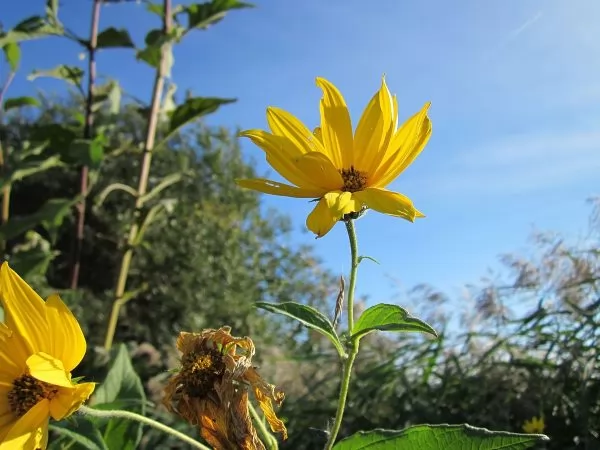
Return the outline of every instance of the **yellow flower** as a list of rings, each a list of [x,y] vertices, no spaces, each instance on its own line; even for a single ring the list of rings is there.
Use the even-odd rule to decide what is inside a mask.
[[[240,338],[230,336],[230,327],[223,327],[217,330],[210,329],[197,333],[180,332],[177,342],[177,347],[182,353],[180,371],[170,379],[165,389],[164,405],[172,412],[176,413],[191,424],[199,426],[201,435],[215,450],[265,450],[264,446],[258,437],[249,415],[248,402],[248,386],[252,389],[255,397],[273,431],[282,433],[284,439],[287,439],[287,431],[282,421],[278,419],[273,409],[273,402],[280,406],[285,394],[263,380],[252,365],[252,357],[255,351],[254,345],[250,337]]]
[[[69,309],[57,295],[51,295],[45,303],[25,281],[20,278],[5,262],[0,268],[0,298],[4,311],[4,323],[0,323],[0,450],[29,449],[45,449],[47,445],[49,417],[60,420],[72,414],[93,392],[95,383],[75,384],[71,378],[71,371],[81,362],[86,350],[86,342],[79,324]]]
[[[543,416],[541,416],[538,419],[535,415],[531,420],[525,421],[523,425],[523,432],[531,434],[539,434],[544,432],[545,425]]]
[[[398,115],[397,97],[391,95],[383,78],[380,90],[374,95],[364,111],[356,129],[353,134],[350,115],[344,99],[336,87],[324,78],[316,78],[317,85],[324,91],[320,104],[321,125],[312,132],[298,119],[286,111],[273,107],[267,108],[267,119],[271,132],[255,129],[242,132],[241,136],[248,137],[265,152],[267,161],[290,185],[264,179],[248,179],[236,180],[240,186],[269,194],[301,198],[318,198],[319,202],[307,219],[306,226],[319,237],[326,235],[336,222],[345,216],[354,217],[366,208],[412,221],[425,216],[416,209],[409,197],[384,189],[415,160],[427,143],[431,134],[431,123],[427,115],[429,103],[397,129]]]

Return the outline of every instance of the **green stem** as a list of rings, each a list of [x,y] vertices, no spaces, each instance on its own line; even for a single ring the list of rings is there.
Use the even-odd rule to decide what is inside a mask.
[[[334,444],[341,427],[343,417],[346,404],[353,364],[359,351],[359,340],[354,340],[350,345],[347,359],[343,362],[343,371],[336,415],[325,449],[326,450],[331,450]],[[357,239],[353,220],[348,220],[345,222],[349,238],[351,254],[351,260],[350,279],[348,288],[347,303],[348,333],[351,334],[354,324],[354,317],[353,312],[356,281],[359,262],[358,260]]]
[[[154,420],[139,414],[133,412],[121,410],[99,410],[84,406],[81,406],[78,411],[79,413],[93,417],[108,419],[115,418],[131,420],[144,424],[166,433],[190,445],[195,448],[203,450],[211,450],[210,448],[188,436],[172,428]]]
[[[263,420],[259,415],[254,407],[251,402],[248,402],[249,409],[250,413],[254,420],[259,433],[263,439],[264,443],[269,450],[278,450],[278,443],[276,439],[268,430]]]

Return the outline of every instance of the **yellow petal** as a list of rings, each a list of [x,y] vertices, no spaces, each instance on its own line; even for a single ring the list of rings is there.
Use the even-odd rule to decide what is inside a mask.
[[[298,186],[307,187],[316,187],[311,184],[312,180],[300,171],[298,169],[294,163],[294,160],[302,156],[304,153],[294,146],[288,138],[274,135],[262,130],[253,129],[242,132],[240,136],[251,138],[251,141],[265,152],[267,161],[273,168],[289,182]]]
[[[0,387],[0,442],[2,441],[3,431],[9,432],[8,430],[16,419],[14,414],[9,403],[8,396],[9,392],[13,389],[12,383],[8,385],[4,385]]]
[[[58,295],[51,295],[46,302],[47,314],[47,318],[51,333],[50,338],[52,345],[51,352],[52,356],[61,360],[66,371],[70,372],[80,363],[84,356],[86,351],[86,341],[80,326],[78,322],[70,310],[63,302]]]
[[[419,217],[425,216],[417,210],[410,199],[402,194],[378,188],[368,188],[362,191],[353,194],[368,207],[376,211],[394,216],[403,218],[412,222]]]
[[[354,161],[353,152],[353,140],[351,120],[349,112],[343,96],[335,86],[324,78],[317,78],[316,83],[323,91],[323,96],[320,103],[322,137],[324,146],[334,165],[339,169],[346,168],[350,168]]]
[[[260,178],[258,179],[236,179],[236,183],[240,186],[246,188],[273,195],[301,198],[319,198],[323,193],[323,191],[319,189],[315,189],[299,188],[269,180]]]
[[[308,229],[317,235],[317,237],[322,237],[327,234],[339,219],[339,218],[334,217],[329,208],[326,201],[323,197],[308,216],[306,221],[306,225]]]
[[[371,174],[374,169],[374,162],[381,159],[381,154],[387,147],[391,138],[390,131],[395,123],[393,116],[394,102],[391,97],[383,78],[381,88],[372,98],[363,113],[356,129],[354,143],[354,167],[358,170]]]
[[[21,335],[30,353],[34,353],[38,351],[47,351],[49,347],[48,336],[50,331],[46,320],[44,300],[15,272],[4,262],[0,268],[0,296],[5,314],[5,322],[8,328]]]
[[[26,368],[26,360],[30,353],[25,343],[18,334],[12,332],[4,323],[0,323],[1,336],[0,339],[0,380],[13,380],[23,374]]]
[[[382,159],[371,180],[371,185],[377,187],[384,187],[394,180],[411,164],[424,148],[430,138],[432,130],[431,122],[427,114],[431,103],[426,103],[422,109],[404,123],[394,136],[390,143],[385,156]]]
[[[297,168],[306,176],[311,178],[312,184],[317,186],[322,190],[326,191],[340,189],[344,183],[342,178],[339,172],[329,159],[324,154],[317,152],[312,152],[304,155],[296,161]]]
[[[14,450],[18,449],[27,450],[46,449],[48,440],[49,400],[43,399],[29,410],[26,414],[19,418],[10,429],[0,444],[0,450]]]
[[[309,215],[306,223],[307,227],[319,237],[321,237],[328,233],[335,224],[338,221],[345,215],[354,212],[360,211],[362,207],[362,202],[356,197],[356,193],[336,191],[326,193]]]
[[[92,394],[95,388],[96,383],[81,383],[68,388],[60,388],[59,393],[50,401],[50,413],[53,419],[60,420],[69,416],[79,408]]]
[[[321,127],[315,127],[313,131],[313,134],[321,144],[323,143],[323,139]]]
[[[30,375],[40,381],[48,383],[52,385],[71,388],[73,384],[61,361],[45,353],[40,352],[30,356],[27,360],[27,365]]]
[[[267,108],[267,120],[272,133],[278,136],[286,137],[297,150],[302,153],[307,153],[315,151],[324,152],[323,146],[319,141],[301,121],[291,114],[279,108],[273,107]]]

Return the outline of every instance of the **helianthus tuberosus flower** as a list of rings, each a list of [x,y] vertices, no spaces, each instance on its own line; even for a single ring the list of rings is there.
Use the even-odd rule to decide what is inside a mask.
[[[539,434],[544,432],[545,426],[544,418],[541,415],[538,419],[535,415],[531,420],[526,420],[523,425],[523,432],[531,434]]]
[[[223,327],[217,330],[210,329],[197,333],[180,332],[177,342],[177,347],[182,354],[180,370],[169,381],[165,389],[164,404],[171,412],[175,412],[188,422],[199,427],[202,437],[216,450],[263,450],[265,447],[258,437],[249,415],[248,402],[248,389],[251,389],[273,432],[281,432],[285,440],[287,436],[287,431],[282,421],[278,419],[273,409],[273,404],[281,405],[285,394],[263,380],[252,365],[252,360],[255,350],[252,340],[248,337],[240,338],[231,336],[229,327]]]
[[[0,268],[0,298],[4,311],[4,323],[0,323],[0,450],[24,449],[28,450],[45,449],[47,445],[49,418],[60,420],[70,415],[81,406],[94,390],[95,383],[75,384],[71,378],[71,371],[81,362],[86,350],[86,342],[79,324],[69,309],[57,295],[52,295],[44,302],[26,282],[19,277],[5,262]]]
[[[339,219],[346,217],[352,217],[367,208],[411,221],[425,216],[415,208],[409,197],[384,189],[409,166],[424,148],[431,134],[431,123],[427,115],[429,103],[398,128],[398,106],[396,97],[391,95],[383,78],[380,90],[374,95],[364,111],[354,132],[352,126],[349,112],[344,99],[336,87],[324,78],[317,78],[317,84],[323,91],[320,107],[321,125],[312,132],[298,119],[286,111],[273,107],[267,108],[267,119],[271,132],[255,129],[242,132],[241,136],[248,137],[265,152],[267,161],[290,185],[265,179],[248,179],[236,180],[240,186],[269,194],[301,198],[318,198],[318,203],[307,219],[307,227],[320,237],[326,234]]]

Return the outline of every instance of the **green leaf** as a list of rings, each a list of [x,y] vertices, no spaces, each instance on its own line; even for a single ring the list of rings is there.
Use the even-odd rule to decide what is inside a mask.
[[[14,108],[18,108],[26,106],[39,106],[40,104],[36,98],[27,96],[20,96],[22,97],[17,97],[6,99],[3,106],[4,110],[7,111]]]
[[[49,77],[63,80],[68,83],[80,87],[81,85],[82,78],[84,74],[83,70],[74,66],[60,65],[52,69],[39,71],[38,70],[34,71],[28,76],[28,80],[34,80],[41,77]]]
[[[200,29],[205,29],[211,25],[216,23],[223,19],[229,10],[253,7],[253,4],[242,2],[235,0],[214,0],[209,2],[192,4],[184,8],[184,10],[187,14],[188,18],[188,31],[195,28]]]
[[[410,332],[422,332],[430,334],[437,337],[437,333],[431,326],[417,318],[413,317],[403,308],[399,306],[390,304],[377,304],[365,310],[356,322],[352,331],[352,339],[360,338],[370,332],[378,330],[383,331]]]
[[[12,217],[7,223],[0,226],[0,238],[4,240],[11,239],[41,224],[51,236],[51,242],[56,236],[57,228],[61,225],[63,220],[69,213],[71,208],[79,199],[50,199],[36,213],[26,216],[22,216]]]
[[[418,425],[399,431],[378,429],[366,432],[362,431],[340,441],[332,448],[336,450],[394,450],[398,449],[415,450],[436,450],[440,449],[449,450],[477,449],[482,450],[522,450],[530,448],[537,443],[550,440],[545,435],[521,434],[505,432],[496,432],[481,428],[477,428],[466,424],[462,425],[443,425]]]
[[[255,306],[273,313],[280,314],[290,317],[298,321],[307,327],[316,330],[331,340],[340,356],[344,356],[345,352],[343,347],[332,324],[327,317],[313,307],[294,302],[271,303],[263,302],[257,302]]]
[[[378,262],[375,258],[368,256],[360,256],[358,257],[358,261],[359,265],[363,260],[369,260],[379,265],[380,265],[379,260]]]
[[[76,160],[82,162],[80,163],[91,168],[92,169],[97,169],[104,158],[104,151],[102,139],[97,138],[93,140],[85,139],[75,139],[71,144],[69,150],[70,155]]]
[[[83,417],[79,416],[72,416],[67,419],[59,422],[50,422],[49,429],[58,435],[58,442],[52,441],[51,446],[55,448],[67,448],[71,450],[110,450],[106,444],[99,429],[95,424]]]
[[[45,275],[49,264],[60,252],[52,250],[51,244],[38,233],[31,230],[26,233],[24,241],[14,246],[10,260],[10,266],[26,280],[35,276]]]
[[[5,58],[8,63],[10,67],[12,72],[14,72],[17,70],[21,57],[21,53],[19,45],[15,42],[7,42],[3,47]]]
[[[122,95],[120,84],[116,80],[112,80],[105,84],[94,87],[92,110],[95,112],[99,110],[102,106],[107,105],[109,114],[118,114],[120,110],[121,100]]]
[[[169,129],[164,138],[163,141],[164,142],[183,126],[203,116],[216,111],[221,105],[233,103],[237,99],[229,99],[209,97],[195,97],[188,99],[182,104],[177,107],[169,114],[170,118]]]
[[[0,188],[8,184],[11,184],[33,175],[62,165],[59,155],[53,155],[53,156],[40,160],[30,161],[32,160],[20,161],[17,166],[13,168],[8,177],[0,177]]]
[[[122,408],[145,415],[146,403],[146,398],[142,382],[133,367],[125,344],[121,344],[111,352],[113,356],[109,371],[103,383],[98,386],[91,401],[92,406],[103,410],[103,407],[113,407],[117,404]],[[104,422],[101,429],[107,448],[113,449],[131,450],[136,449],[142,435],[142,425],[136,422],[119,419],[111,419]]]
[[[109,27],[98,34],[97,41],[97,48],[134,48],[135,46],[127,30],[125,29],[118,29],[114,27]]]

